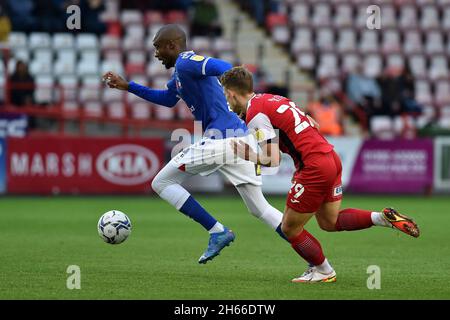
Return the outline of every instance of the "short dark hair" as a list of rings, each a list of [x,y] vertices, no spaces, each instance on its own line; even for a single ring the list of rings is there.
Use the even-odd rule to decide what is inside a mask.
[[[227,71],[220,77],[220,81],[223,87],[231,89],[236,91],[240,94],[247,94],[253,92],[253,78],[252,73],[242,66],[237,66]]]

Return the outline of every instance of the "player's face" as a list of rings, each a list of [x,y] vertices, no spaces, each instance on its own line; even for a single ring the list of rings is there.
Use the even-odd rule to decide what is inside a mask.
[[[154,44],[155,50],[155,57],[168,69],[169,69],[175,66],[176,56],[174,60],[174,56],[172,48],[170,42],[165,41],[155,40],[153,44]]]
[[[239,100],[238,97],[237,92],[236,94],[233,90],[227,89],[225,87],[224,92],[229,105],[233,112],[237,113],[240,117],[245,111],[245,105],[242,105]]]

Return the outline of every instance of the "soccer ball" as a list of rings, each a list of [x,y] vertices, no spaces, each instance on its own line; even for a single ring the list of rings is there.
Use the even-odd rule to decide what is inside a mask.
[[[98,224],[98,232],[101,238],[106,242],[110,244],[119,244],[125,241],[130,234],[132,227],[131,222],[127,215],[120,211],[116,210],[112,210],[103,214],[100,218]]]

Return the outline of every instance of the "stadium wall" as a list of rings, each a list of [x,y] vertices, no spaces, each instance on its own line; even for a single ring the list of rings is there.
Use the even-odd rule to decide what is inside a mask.
[[[151,193],[150,183],[167,160],[163,138],[86,138],[58,136],[46,137],[7,137],[0,135],[0,193],[7,194],[146,194]],[[450,138],[440,137],[433,139],[395,140],[382,140],[345,137],[329,139],[342,159],[343,167],[343,186],[347,192],[360,193],[427,194],[433,191],[450,193]],[[276,174],[263,175],[263,192],[270,194],[285,194],[290,187],[294,166],[289,156],[284,155],[282,164]],[[186,187],[193,191],[220,193],[224,190],[224,181],[220,175],[216,174],[211,177],[196,177],[187,182]]]

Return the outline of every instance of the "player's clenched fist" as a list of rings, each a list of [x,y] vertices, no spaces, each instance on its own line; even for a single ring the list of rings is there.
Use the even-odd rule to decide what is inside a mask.
[[[111,88],[119,89],[120,90],[128,90],[128,82],[120,76],[118,74],[111,72],[107,72],[102,78],[105,83]]]

